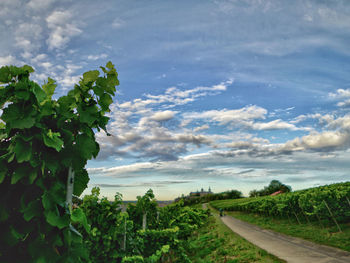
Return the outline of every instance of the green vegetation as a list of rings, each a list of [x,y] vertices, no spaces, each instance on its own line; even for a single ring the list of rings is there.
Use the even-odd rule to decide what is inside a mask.
[[[56,87],[55,81],[49,78],[47,82],[42,87],[30,80],[30,74],[34,71],[32,67],[26,65],[22,67],[8,66],[0,68],[0,192],[0,226],[2,233],[0,237],[0,262],[88,262],[88,252],[83,245],[82,237],[72,224],[78,224],[84,226],[84,232],[89,232],[85,216],[81,209],[72,210],[69,204],[70,200],[66,197],[68,176],[75,173],[74,194],[79,196],[86,187],[89,179],[85,166],[88,160],[96,157],[99,151],[99,146],[95,139],[94,130],[106,129],[109,118],[105,115],[109,108],[116,90],[115,86],[119,84],[116,70],[110,61],[105,67],[101,67],[102,77],[98,70],[86,72],[81,79],[67,95],[61,97],[56,100],[52,98]],[[74,185],[71,179],[68,185]]]
[[[223,209],[227,211],[234,211],[228,213],[235,217],[266,228],[319,243],[337,247],[345,250],[350,251],[350,226],[349,222],[350,218],[350,182],[346,182],[325,186],[274,196],[251,198],[246,198],[231,200],[213,201],[210,204],[217,209]]]
[[[207,263],[211,262],[220,263],[230,263],[245,262],[249,263],[254,262],[285,262],[269,254],[265,251],[256,247],[238,235],[231,231],[220,219],[218,215],[215,212],[208,220],[208,222],[192,235],[189,245],[187,249],[191,260],[195,263]]]
[[[350,182],[340,183],[288,193],[275,196],[271,196],[252,198],[246,198],[233,200],[215,201],[209,202],[213,207],[230,211],[239,211],[255,213],[274,217],[278,216],[286,218],[295,217],[299,222],[301,217],[306,217],[308,221],[316,221],[325,220],[330,222],[334,222],[338,221],[343,222],[347,222],[350,218]]]
[[[111,202],[104,198],[99,198],[99,188],[93,188],[91,195],[85,196],[80,207],[85,212],[88,224],[92,227],[90,233],[83,231],[83,226],[77,226],[84,236],[84,242],[90,253],[90,258],[92,262],[171,262],[191,262],[188,257],[185,248],[188,247],[188,239],[192,234],[196,230],[200,227],[207,221],[208,211],[184,206],[182,202],[158,208],[151,189],[143,196],[139,196],[136,204],[130,204],[124,213],[120,210],[122,202],[120,193],[115,195],[115,200]]]
[[[249,195],[250,197],[265,196],[270,195],[276,192],[286,193],[291,191],[292,190],[290,186],[283,184],[280,181],[276,180],[272,180],[269,185],[260,190],[254,190],[250,191]]]

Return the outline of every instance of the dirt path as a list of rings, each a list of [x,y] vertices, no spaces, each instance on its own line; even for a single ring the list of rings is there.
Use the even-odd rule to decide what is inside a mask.
[[[315,244],[314,243],[297,238],[284,235],[270,230],[266,230],[251,224],[242,221],[229,216],[223,216],[221,219],[230,229],[255,245],[278,257],[291,263],[350,263],[350,253],[342,250],[326,246]],[[206,206],[202,207],[206,209]]]

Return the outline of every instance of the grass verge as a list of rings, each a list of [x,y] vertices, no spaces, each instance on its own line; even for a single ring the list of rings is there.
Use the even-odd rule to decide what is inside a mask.
[[[243,221],[251,223],[266,229],[269,229],[288,235],[301,238],[320,244],[336,247],[350,252],[350,222],[345,224],[340,224],[342,231],[340,233],[335,225],[322,226],[317,222],[300,224],[294,220],[278,218],[266,217],[259,215],[235,211],[225,211],[225,213]]]
[[[188,253],[191,260],[195,263],[207,263],[211,262],[220,263],[237,263],[239,262],[244,263],[261,262],[259,263],[285,262],[272,255],[268,254],[265,250],[258,248],[230,230],[226,225],[222,223],[217,213],[215,211],[212,216],[210,216],[207,224],[199,229],[192,237],[189,242]]]

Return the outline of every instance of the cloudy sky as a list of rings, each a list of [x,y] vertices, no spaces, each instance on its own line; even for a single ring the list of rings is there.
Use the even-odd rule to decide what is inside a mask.
[[[90,1],[74,0],[0,0],[0,65],[32,65],[37,72],[32,77],[41,84],[50,76],[58,82],[56,98],[66,93],[85,71],[95,69],[110,60],[116,65],[121,83],[111,108],[109,128],[110,138],[102,132],[95,134],[102,149],[98,158],[87,163],[90,179],[89,188],[99,186],[103,195],[113,197],[115,192],[121,192],[126,200],[130,200],[152,188],[159,200],[172,199],[183,194],[209,187],[215,192],[237,188],[247,195],[251,189],[259,189],[276,179],[297,189],[350,180],[350,1],[338,1],[198,0],[165,1],[161,0],[142,1],[112,0]]]

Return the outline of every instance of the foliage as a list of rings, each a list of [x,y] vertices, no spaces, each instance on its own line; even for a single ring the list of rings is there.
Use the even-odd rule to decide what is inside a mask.
[[[154,198],[153,191],[149,190],[144,196],[139,196],[136,205],[129,205],[127,212],[122,212],[121,196],[118,193],[114,201],[109,201],[105,198],[99,198],[99,188],[92,188],[92,194],[84,197],[83,202],[80,208],[84,211],[87,216],[91,229],[90,233],[85,232],[84,237],[85,242],[91,253],[91,259],[95,262],[164,262],[167,260],[178,260],[178,262],[190,262],[185,252],[187,240],[195,230],[204,224],[208,216],[208,212],[201,209],[196,209],[188,207],[184,207],[182,203],[159,208]],[[147,229],[141,229],[142,214],[153,215],[147,223]],[[78,229],[82,231],[82,226]]]
[[[271,196],[247,198],[233,200],[215,201],[210,203],[214,208],[232,211],[241,211],[262,214],[272,216],[293,217],[298,215],[307,216],[307,219],[315,220],[324,219],[331,221],[333,217],[345,222],[350,219],[350,182],[340,183],[288,193],[276,196]],[[333,214],[330,214],[329,208]]]
[[[96,187],[91,190],[91,195],[86,195],[83,199],[83,201],[80,207],[85,213],[88,219],[88,222],[91,227],[91,233],[85,232],[84,235],[84,242],[89,250],[91,255],[92,262],[106,262],[120,258],[126,255],[122,248],[123,248],[123,236],[124,231],[130,232],[133,227],[133,222],[129,220],[127,213],[121,212],[122,196],[118,193],[116,194],[114,200],[109,202],[106,197],[99,199],[100,189]],[[82,230],[81,226],[78,230]]]
[[[1,110],[0,133],[0,190],[2,194],[0,200],[0,225],[2,232],[0,239],[0,262],[88,262],[88,252],[83,246],[81,234],[74,228],[73,224],[80,224],[84,226],[85,230],[89,231],[86,219],[81,210],[77,209],[72,214],[66,202],[66,186],[68,170],[71,166],[75,174],[74,194],[79,196],[86,187],[89,179],[87,172],[84,167],[88,160],[96,157],[99,151],[99,146],[95,139],[94,129],[105,130],[109,118],[104,115],[108,111],[118,84],[117,73],[112,63],[108,61],[106,68],[102,67],[103,77],[98,70],[86,72],[81,79],[68,94],[56,100],[52,98],[56,87],[55,81],[49,78],[47,82],[41,87],[29,78],[34,69],[29,66],[18,67],[8,66],[0,68],[0,106]]]
[[[147,217],[146,218],[147,228],[151,228],[152,229],[156,227],[157,211],[157,203],[154,195],[152,189],[149,189],[144,196],[137,196],[137,201],[136,205],[132,204],[129,204],[127,211],[127,212],[133,220],[136,229],[140,229],[142,228],[143,220],[143,216]]]
[[[264,187],[264,189],[260,190],[254,190],[250,191],[249,195],[250,197],[265,196],[270,195],[276,192],[280,191],[283,193],[291,192],[291,190],[292,190],[290,186],[283,184],[280,181],[276,180],[272,180],[269,185]]]

